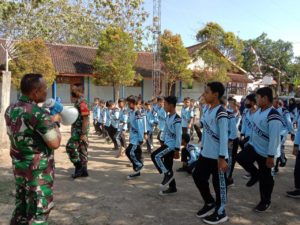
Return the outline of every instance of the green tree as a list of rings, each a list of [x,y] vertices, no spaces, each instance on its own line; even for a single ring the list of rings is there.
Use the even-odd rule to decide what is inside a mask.
[[[161,49],[162,69],[166,83],[168,84],[168,95],[170,95],[173,87],[177,79],[191,84],[193,80],[192,71],[187,67],[190,63],[190,58],[187,49],[183,45],[181,38],[179,34],[173,35],[169,30],[165,30],[161,38]]]
[[[197,32],[196,39],[202,44],[199,48],[197,52],[193,56],[193,60],[195,61],[199,60],[199,56],[204,62],[203,68],[199,68],[199,71],[195,72],[200,82],[219,81],[225,83],[230,80],[227,75],[227,71],[233,71],[236,69],[233,65],[234,62],[238,67],[242,65],[243,56],[241,54],[243,47],[243,43],[241,39],[232,32],[225,32],[221,26],[216,23],[210,22],[202,29]]]
[[[141,80],[141,76],[136,74],[134,67],[136,63],[137,59],[137,54],[134,50],[134,43],[132,39],[128,33],[124,32],[119,28],[109,28],[102,32],[100,37],[99,44],[99,48],[96,55],[96,58],[93,64],[95,71],[95,78],[94,82],[98,85],[111,85],[114,87],[116,102],[119,98],[119,92],[121,85],[127,86],[132,85],[136,82]]]
[[[135,43],[135,47],[140,49],[142,45],[142,40],[147,37],[145,22],[149,14],[143,7],[144,3],[142,0],[75,0],[71,1],[67,0],[17,0],[13,1],[0,1],[0,36],[5,37],[11,37],[19,40],[24,38],[31,39],[39,38],[51,43],[61,43],[76,44],[94,46],[98,46],[98,39],[102,31],[109,27],[119,27],[124,31],[130,34]]]
[[[225,56],[239,66],[242,66],[243,58],[241,54],[244,48],[242,40],[232,32],[225,32],[222,27],[218,24],[216,23],[210,22],[202,29],[197,32],[196,39],[201,43],[206,43],[210,46],[212,46],[216,48],[222,52]]]
[[[244,41],[244,45],[245,47],[243,52],[244,60],[244,69],[248,71],[253,75],[255,79],[259,79],[266,75],[271,75],[278,83],[280,75],[280,84],[282,80],[288,83],[294,83],[296,74],[294,70],[293,61],[293,47],[292,43],[281,40],[274,41],[268,38],[266,33],[263,33],[257,38]],[[251,50],[251,46],[255,50],[259,60],[260,68],[261,73],[258,73],[257,64],[255,56]],[[268,66],[272,66],[287,74],[283,76]]]
[[[9,68],[12,73],[12,81],[19,91],[20,89],[20,81],[24,74],[31,73],[38,73],[42,74],[45,79],[47,83],[48,87],[52,84],[56,76],[56,75],[49,51],[44,41],[37,39],[31,40],[24,39],[16,44],[16,52],[14,53],[17,57],[10,61]]]

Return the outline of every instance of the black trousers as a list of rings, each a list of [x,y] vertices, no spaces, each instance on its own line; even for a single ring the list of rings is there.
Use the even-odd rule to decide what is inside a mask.
[[[182,127],[182,134],[188,133],[189,135],[191,134],[189,133],[188,132],[188,128],[186,127]]]
[[[194,127],[195,130],[197,134],[199,141],[199,143],[202,139],[202,134],[201,130],[200,125],[195,124]]]
[[[295,186],[296,189],[300,189],[300,153],[299,151],[296,159],[296,160],[294,172],[294,176]]]
[[[226,179],[224,172],[218,171],[218,160],[214,159],[207,158],[200,155],[195,167],[193,174],[193,178],[196,185],[202,197],[206,204],[216,203],[216,209],[219,215],[225,210],[224,208],[226,203],[227,194]],[[209,186],[209,179],[211,174],[212,176],[212,181],[213,185],[216,195],[216,201],[211,194]]]
[[[111,125],[109,128],[108,133],[114,144],[114,148],[116,149],[118,148],[118,144],[116,139],[115,136],[118,130],[116,129],[118,128],[116,128]]]
[[[235,140],[234,138],[232,145],[233,145],[232,150],[232,160],[231,162],[229,175],[228,177],[229,179],[232,178],[233,171],[235,166],[237,154],[239,145],[239,140],[237,137]]]
[[[181,162],[188,162],[188,161],[190,157],[190,155],[187,149],[186,148],[182,148],[181,153]]]
[[[140,145],[136,145],[130,144],[129,145],[126,149],[126,155],[131,162],[133,166],[133,170],[138,170],[136,169],[143,166],[142,159],[142,151],[140,147]]]
[[[118,147],[118,148],[123,147],[125,148],[126,144],[126,142],[125,135],[121,133],[123,132],[121,131],[117,131],[114,136],[114,141],[115,139]]]
[[[109,137],[109,136],[108,132],[109,128],[108,126],[103,125],[103,133],[105,138]]]
[[[175,152],[174,150],[169,149],[169,147],[165,145],[163,145],[163,146],[154,151],[151,155],[151,158],[155,166],[159,172],[160,173],[174,172],[173,171],[172,169],[173,165],[173,160]],[[171,188],[176,188],[176,183],[174,178],[170,183],[169,186]]]
[[[259,179],[259,188],[260,192],[261,202],[268,204],[272,203],[271,202],[271,195],[273,190],[274,184],[274,173],[273,169],[269,168],[266,167],[266,158],[258,154],[253,147],[249,144],[248,144],[243,151],[240,152],[237,156],[237,161],[245,170],[251,174],[251,176],[256,177]],[[254,164],[255,160],[256,161],[258,165],[258,169]]]
[[[246,137],[242,139],[239,143],[239,144],[241,148],[241,150],[245,150],[244,149],[249,141],[250,137]]]
[[[95,131],[101,133],[100,124],[96,119],[94,119],[94,123],[93,121]]]
[[[157,136],[157,138],[162,146],[163,143],[162,136],[163,136],[163,132],[164,131],[160,130]]]
[[[190,154],[186,148],[183,148],[181,151],[181,162],[186,162],[186,163],[188,162],[190,158]],[[193,173],[192,172],[194,169],[196,165],[197,161],[195,163],[194,161],[191,165],[187,165],[186,167],[186,171],[189,173]]]

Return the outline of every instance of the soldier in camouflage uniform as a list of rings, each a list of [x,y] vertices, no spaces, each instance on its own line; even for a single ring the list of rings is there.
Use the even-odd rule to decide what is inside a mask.
[[[5,117],[7,128],[7,132],[11,142],[10,155],[12,159],[13,171],[15,177],[16,187],[16,198],[15,207],[10,224],[14,225],[28,224],[32,225],[43,224],[48,224],[47,219],[53,206],[53,194],[52,189],[53,185],[54,173],[53,167],[54,161],[54,149],[59,147],[61,138],[58,126],[59,116],[52,117],[42,108],[38,107],[37,103],[44,102],[47,94],[47,85],[41,74],[27,74],[22,78],[21,85],[22,95],[18,101],[8,107],[5,113]]]
[[[66,150],[72,163],[74,164],[75,168],[75,173],[71,175],[74,179],[80,177],[87,177],[88,175],[87,169],[88,155],[87,149],[88,147],[88,134],[90,127],[89,122],[90,108],[87,100],[83,98],[84,92],[84,87],[82,83],[72,85],[72,96],[75,100],[74,106],[79,110],[79,116],[75,122],[72,126],[71,131],[71,137],[68,142],[66,146]]]

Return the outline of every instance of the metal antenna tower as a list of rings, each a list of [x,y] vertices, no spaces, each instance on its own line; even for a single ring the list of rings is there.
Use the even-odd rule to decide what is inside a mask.
[[[157,96],[162,93],[161,92],[161,79],[160,75],[161,65],[160,61],[161,45],[161,0],[153,0],[153,47],[152,72],[153,92],[153,97]]]

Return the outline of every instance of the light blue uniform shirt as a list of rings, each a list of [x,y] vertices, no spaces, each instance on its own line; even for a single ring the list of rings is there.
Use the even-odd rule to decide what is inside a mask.
[[[111,124],[113,127],[118,129],[120,113],[120,109],[117,107],[116,107],[110,111],[112,111],[111,115],[110,113]]]
[[[105,116],[106,112],[106,108],[100,107],[100,112],[99,121],[100,123],[104,122],[106,115]]]
[[[280,133],[284,127],[284,123],[282,118],[279,113],[274,107],[271,107],[262,112],[260,107],[254,114],[253,117],[253,128],[249,143],[255,150],[258,154],[266,158],[269,156],[272,156],[276,158],[280,156],[280,146],[281,140]]]
[[[157,123],[158,118],[157,117],[157,113],[151,110],[150,111],[146,111],[146,115],[147,127],[147,131],[148,131],[152,132],[154,129],[154,124]]]
[[[106,114],[105,119],[105,124],[103,124],[107,127],[109,127],[111,124],[110,111],[107,107],[106,109],[106,111],[105,116]]]
[[[124,131],[122,130],[126,131],[127,129],[128,116],[127,109],[125,108],[123,109],[121,109],[120,112],[119,119],[120,121],[118,122],[123,123],[125,124],[121,126],[118,128],[118,131]]]
[[[202,147],[201,155],[207,158],[216,159],[216,160],[220,157],[228,158],[228,115],[225,109],[220,105],[211,110],[208,108],[204,114],[203,128]]]
[[[186,148],[190,155],[190,158],[188,162],[188,165],[190,165],[196,161],[198,160],[200,154],[200,150],[199,147],[196,146],[196,145],[188,143],[186,147]]]
[[[95,105],[93,108],[93,119],[94,121],[97,117],[99,121],[100,110],[100,106],[99,105]]]
[[[253,123],[253,117],[254,113],[251,114],[251,111],[249,109],[245,109],[242,117],[242,127],[241,134],[244,135],[245,138],[250,137],[252,133]]]
[[[134,110],[136,111],[132,111],[128,122],[130,123],[130,144],[137,145],[140,143],[138,142],[143,142],[144,138],[144,124],[143,118],[140,111],[138,110]]]
[[[167,116],[165,126],[163,133],[163,138],[164,144],[168,146],[170,150],[180,149],[182,138],[182,132],[181,117],[176,113],[170,117],[170,115]]]
[[[166,120],[167,114],[164,109],[164,107],[160,107],[162,108],[158,109],[157,114],[158,120],[159,130],[162,131],[164,130]]]
[[[284,136],[288,134],[288,132],[289,132],[294,135],[295,135],[294,128],[293,130],[293,126],[290,116],[289,111],[285,108],[278,108],[277,110],[282,117],[284,122],[285,127],[284,128],[281,133],[282,136]]]
[[[181,112],[182,122],[182,127],[188,127],[188,125],[190,122],[190,121],[193,116],[193,112],[191,111],[190,107],[186,107],[186,109],[183,105]]]
[[[232,141],[237,138],[238,138],[238,130],[236,126],[236,118],[233,113],[232,113],[228,111],[227,110],[228,116],[228,124],[229,132],[228,139]]]
[[[298,122],[298,130],[297,130],[294,142],[295,143],[293,144],[298,146],[298,151],[300,151],[300,128],[299,130],[300,124],[300,119]],[[300,154],[299,152],[298,154]]]

